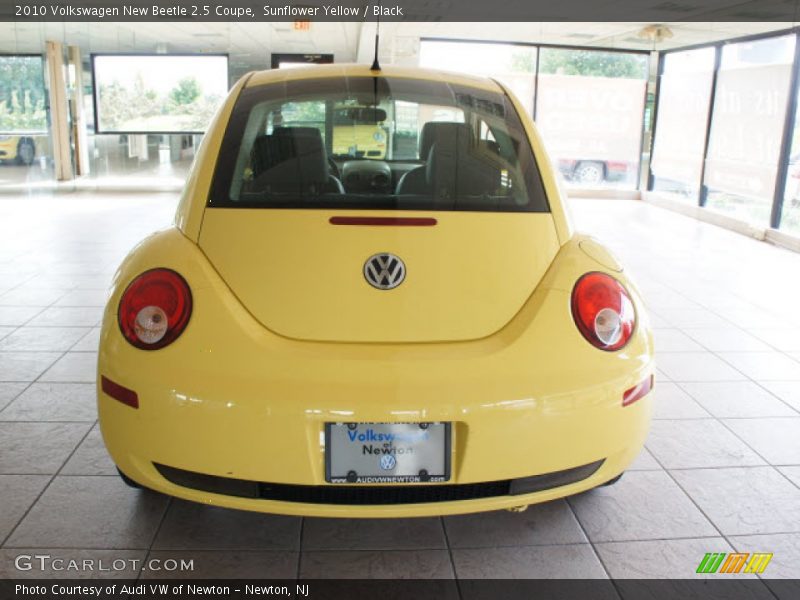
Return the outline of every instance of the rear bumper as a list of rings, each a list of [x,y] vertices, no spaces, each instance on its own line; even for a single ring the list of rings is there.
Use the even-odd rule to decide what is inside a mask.
[[[249,481],[201,474],[156,464],[156,469],[165,479],[181,487],[228,496],[309,504],[368,506],[403,505],[460,501],[526,495],[563,486],[588,478],[600,468],[604,461],[600,461],[561,471],[522,478],[479,483],[422,485],[299,485]]]
[[[626,407],[622,405],[623,394],[653,374],[652,343],[644,314],[632,339],[624,351],[608,353],[590,347],[575,328],[569,312],[569,291],[578,274],[599,267],[578,249],[577,242],[564,248],[540,287],[513,320],[494,336],[471,342],[427,344],[343,344],[294,341],[265,330],[243,308],[198,252],[179,264],[156,264],[133,260],[126,266],[135,275],[155,265],[179,270],[192,287],[195,308],[188,328],[174,344],[155,352],[137,350],[122,338],[115,317],[118,299],[128,280],[121,276],[106,311],[100,343],[99,374],[138,393],[139,409],[120,403],[98,389],[100,425],[109,453],[123,472],[146,487],[189,500],[247,510],[310,516],[371,517],[442,515],[497,509],[544,501],[589,489],[618,475],[635,459],[645,440],[651,412],[651,394]],[[371,504],[358,501],[346,505],[334,500],[325,481],[325,422],[429,422],[452,422],[452,480],[435,486],[480,485],[552,474],[603,461],[596,470],[576,480],[553,480],[549,486],[474,497]],[[256,492],[237,495],[224,488],[192,485],[185,478],[165,477],[156,464],[212,478],[256,483]],[[307,492],[291,498],[261,493],[267,485],[300,486]],[[387,484],[385,488],[420,486]],[[357,485],[343,485],[357,494]],[[637,308],[642,306],[631,289]]]
[[[505,508],[544,501],[584,491],[609,480],[625,470],[642,449],[650,420],[652,393],[628,406],[622,406],[622,396],[632,381],[645,379],[651,372],[649,363],[623,379],[571,390],[564,377],[560,391],[537,392],[535,376],[526,391],[506,373],[475,375],[476,363],[461,373],[461,382],[446,376],[435,383],[420,376],[378,388],[339,363],[342,375],[339,381],[317,382],[311,365],[304,380],[259,379],[208,377],[205,392],[194,378],[194,385],[160,386],[158,391],[138,385],[140,409],[131,408],[99,392],[100,425],[111,456],[124,473],[145,486],[187,500],[233,508],[284,514],[337,517],[387,517],[455,514]],[[387,422],[448,421],[452,423],[452,471],[449,483],[426,485],[426,489],[442,486],[441,496],[430,502],[422,495],[399,493],[392,503],[374,499],[374,492],[359,485],[334,485],[325,483],[324,423],[345,420],[349,422]],[[417,489],[423,484],[389,485],[369,488]],[[470,486],[493,488],[487,493],[462,493]],[[376,364],[365,363],[360,370],[387,372]],[[100,368],[114,372],[104,360]],[[342,501],[340,494],[347,494],[353,501]],[[596,463],[596,469],[580,469]]]
[[[641,445],[633,445],[615,456],[556,474],[548,474],[526,478],[470,484],[451,484],[395,486],[370,486],[365,491],[356,486],[334,486],[323,484],[312,486],[275,485],[263,482],[251,482],[198,474],[136,460],[128,463],[125,468],[135,468],[134,479],[147,487],[172,496],[200,503],[242,510],[288,515],[336,518],[389,518],[452,515],[507,509],[544,502],[580,493],[603,484],[623,472],[641,451]],[[515,481],[525,483],[529,480],[536,484],[540,478],[543,490],[513,492],[511,487]],[[342,489],[341,493],[331,493],[331,488]],[[582,479],[569,482],[569,477]]]

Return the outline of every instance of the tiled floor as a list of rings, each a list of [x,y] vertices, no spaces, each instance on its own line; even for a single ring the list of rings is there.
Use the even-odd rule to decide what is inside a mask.
[[[123,254],[148,231],[169,223],[176,197],[170,195],[0,196],[0,578],[39,574],[14,571],[13,557],[30,550],[65,558],[125,559],[162,558],[194,559],[195,571],[181,575],[280,578],[329,576],[336,577],[691,577],[704,552],[751,551],[775,552],[765,576],[800,577],[800,256],[642,203],[627,201],[573,201],[579,226],[610,244],[634,274],[650,306],[657,343],[659,371],[655,417],[646,450],[617,485],[535,507],[519,515],[506,512],[444,518],[387,521],[303,519],[210,508],[127,489],[114,473],[96,426],[93,383],[99,322],[107,283]],[[136,572],[125,570],[102,575],[135,576]]]

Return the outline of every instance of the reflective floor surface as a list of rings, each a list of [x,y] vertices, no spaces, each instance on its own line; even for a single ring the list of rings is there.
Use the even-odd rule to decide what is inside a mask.
[[[15,556],[36,553],[71,559],[181,558],[194,560],[194,571],[169,573],[129,569],[104,573],[67,573],[71,576],[159,577],[163,576],[291,578],[295,577],[568,578],[692,577],[705,552],[772,552],[774,556],[763,577],[798,577],[800,561],[800,255],[633,200],[578,200],[571,202],[580,228],[606,241],[634,274],[649,304],[656,337],[659,370],[654,421],[645,451],[617,485],[534,507],[520,514],[503,512],[454,517],[388,521],[303,519],[217,509],[129,489],[117,477],[97,431],[94,385],[98,327],[110,277],[127,250],[149,231],[170,224],[175,195],[151,194],[0,196],[0,577],[41,576],[40,571],[16,571]]]

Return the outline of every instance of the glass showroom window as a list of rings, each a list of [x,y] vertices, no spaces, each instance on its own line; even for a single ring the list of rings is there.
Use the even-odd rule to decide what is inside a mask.
[[[644,54],[553,48],[540,48],[536,121],[548,148],[569,184],[580,187],[608,187],[633,189],[637,187],[641,150],[646,88],[648,72],[648,57]]]
[[[35,189],[40,182],[50,184],[53,180],[52,155],[46,110],[47,103],[44,82],[44,62],[41,56],[0,55],[0,187],[21,187],[27,190]]]
[[[700,190],[715,59],[715,50],[712,46],[693,50],[669,53],[664,56],[663,71],[659,87],[659,99],[656,130],[651,167],[654,177],[653,190],[674,194],[677,198],[697,203]]]
[[[532,115],[535,91],[536,48],[531,46],[472,42],[456,42],[432,40],[421,40],[419,66],[466,73],[478,76],[493,77],[507,85],[519,99],[528,112]]]
[[[706,205],[710,208],[761,226],[769,225],[789,90],[789,84],[794,52],[795,35],[724,45],[717,81],[704,183],[709,191]]]
[[[141,183],[161,185],[170,188],[182,186],[197,147],[214,111],[228,92],[228,57],[216,55],[139,55],[109,54],[93,56],[93,68],[84,74],[84,92],[84,112],[89,118],[89,175],[107,185]]]
[[[787,169],[780,229],[796,235],[800,235],[800,103],[795,118],[791,149]]]

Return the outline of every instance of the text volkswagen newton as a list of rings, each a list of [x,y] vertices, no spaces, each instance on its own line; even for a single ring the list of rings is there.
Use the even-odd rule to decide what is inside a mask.
[[[334,65],[248,74],[237,83],[208,130],[183,193],[173,227],[148,237],[131,252],[116,274],[102,329],[98,371],[99,421],[107,448],[128,483],[198,502],[259,511],[301,515],[381,517],[449,514],[518,507],[579,492],[616,479],[640,452],[649,424],[654,369],[652,340],[640,296],[614,257],[593,239],[574,233],[553,170],[534,125],[510,92],[499,82],[426,70]],[[343,147],[348,114],[360,131],[369,120],[386,151],[374,152],[375,140],[357,134]]]

